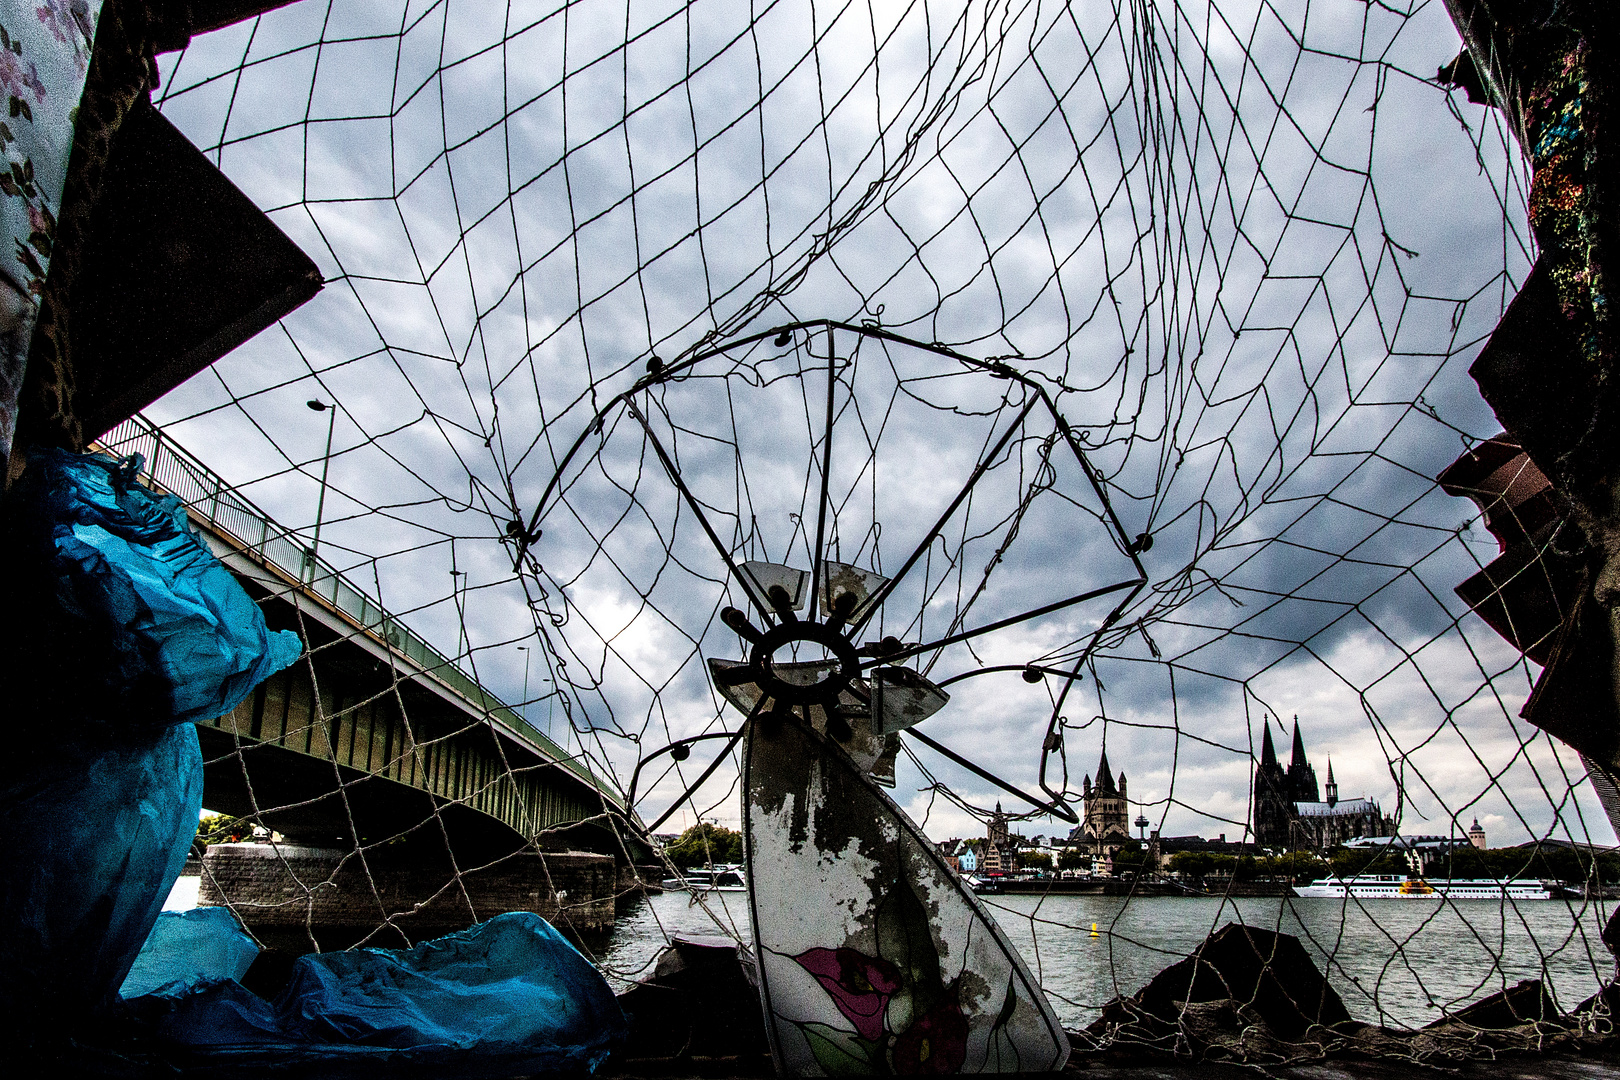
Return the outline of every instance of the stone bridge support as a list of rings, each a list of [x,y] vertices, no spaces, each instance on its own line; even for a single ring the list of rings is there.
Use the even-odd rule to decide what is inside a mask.
[[[620,876],[612,856],[573,851],[515,854],[483,866],[458,866],[441,854],[426,857],[421,850],[380,848],[363,852],[267,843],[210,845],[203,861],[198,903],[205,906],[228,905],[264,946],[299,953],[363,945],[395,949],[455,931],[503,912],[532,911],[580,940],[598,940],[612,929]]]

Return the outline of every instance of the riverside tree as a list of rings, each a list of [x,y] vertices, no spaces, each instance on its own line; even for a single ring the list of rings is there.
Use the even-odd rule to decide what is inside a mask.
[[[726,828],[716,823],[704,822],[687,829],[675,842],[666,847],[665,854],[675,866],[683,868],[721,863],[740,863],[743,858],[743,841],[741,833]]]

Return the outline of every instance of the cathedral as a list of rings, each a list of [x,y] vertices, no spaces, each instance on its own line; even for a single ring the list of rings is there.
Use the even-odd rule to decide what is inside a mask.
[[[1081,825],[1071,833],[1071,838],[1083,842],[1097,854],[1102,854],[1105,849],[1111,854],[1123,843],[1130,840],[1126,777],[1122,772],[1116,782],[1110,771],[1105,749],[1100,757],[1096,785],[1089,776],[1085,777],[1082,791],[1084,811]]]
[[[1317,776],[1306,755],[1299,723],[1296,715],[1290,761],[1286,771],[1277,759],[1268,719],[1265,725],[1261,759],[1254,776],[1252,826],[1256,843],[1264,847],[1293,850],[1321,850],[1334,847],[1357,836],[1394,836],[1394,823],[1372,799],[1340,800],[1330,761],[1324,790],[1319,789]]]

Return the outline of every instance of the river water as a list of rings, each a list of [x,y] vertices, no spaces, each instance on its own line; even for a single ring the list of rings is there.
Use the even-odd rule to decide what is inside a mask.
[[[1598,938],[1608,909],[1556,900],[1527,902],[1382,900],[1357,902],[1332,899],[1226,899],[1200,897],[999,896],[983,898],[1047,991],[1064,1026],[1079,1029],[1092,1021],[1109,998],[1134,992],[1163,967],[1185,956],[1215,928],[1236,921],[1299,936],[1357,1019],[1418,1027],[1469,1001],[1525,978],[1545,978],[1562,1008],[1571,1008],[1594,992],[1615,966]],[[685,893],[665,893],[621,912],[614,932],[595,957],[617,986],[646,973],[667,936],[676,933],[750,935],[746,894],[714,894],[702,905]]]

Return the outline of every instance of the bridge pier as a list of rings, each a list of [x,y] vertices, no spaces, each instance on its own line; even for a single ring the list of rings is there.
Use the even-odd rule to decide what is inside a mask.
[[[202,906],[228,905],[264,946],[299,953],[360,945],[393,949],[449,933],[507,911],[531,911],[580,938],[598,938],[612,930],[619,874],[613,857],[576,851],[538,853],[525,851],[483,866],[458,868],[445,857],[400,846],[401,850],[375,849],[366,852],[266,843],[211,844],[203,859],[198,903]]]

